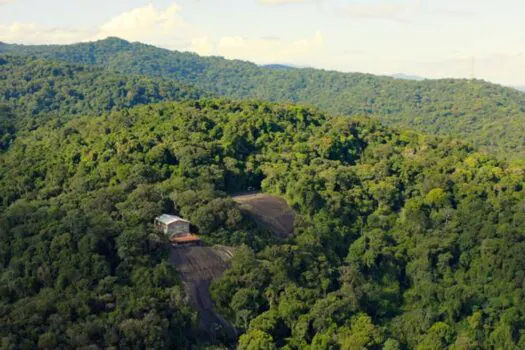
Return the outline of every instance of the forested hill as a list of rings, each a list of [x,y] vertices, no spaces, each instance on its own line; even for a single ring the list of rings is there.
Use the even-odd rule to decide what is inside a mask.
[[[34,58],[8,55],[0,55],[0,150],[7,148],[19,130],[31,130],[53,118],[60,122],[64,122],[78,115],[96,115],[116,109],[128,108],[136,105],[167,101],[173,101],[199,98],[205,94],[196,89],[170,79],[132,75],[124,75],[107,71],[102,68]]]
[[[328,117],[312,109],[253,101],[199,100],[140,106],[100,116],[77,117],[63,125],[51,122],[30,132],[21,134],[0,157],[0,336],[4,348],[200,348],[211,343],[196,330],[195,314],[187,305],[177,275],[166,262],[166,242],[153,231],[151,219],[162,212],[178,213],[190,220],[204,241],[236,246],[231,268],[211,290],[218,310],[239,329],[238,349],[505,349],[524,349],[525,303],[523,288],[525,281],[525,176],[523,168],[510,167],[459,142],[392,130],[366,118]],[[250,187],[284,197],[297,212],[295,236],[286,241],[277,241],[243,214],[229,195]],[[210,341],[215,345],[230,345],[220,336]]]
[[[172,51],[138,43],[132,43],[116,38],[109,38],[101,41],[64,46],[40,46],[0,45],[0,51],[14,52],[42,57],[99,65],[126,73],[140,74],[173,78],[219,95],[237,98],[249,97],[274,101],[290,101],[314,105],[331,114],[378,116],[386,124],[408,127],[428,133],[466,138],[476,145],[508,157],[521,158],[525,157],[525,95],[513,89],[477,80],[438,80],[410,81],[357,73],[344,73],[312,69],[279,69],[260,67],[252,63],[215,57],[201,57],[195,54]]]

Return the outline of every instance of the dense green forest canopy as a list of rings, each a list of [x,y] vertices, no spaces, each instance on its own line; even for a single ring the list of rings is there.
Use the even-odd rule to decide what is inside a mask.
[[[211,289],[219,311],[240,329],[240,349],[480,349],[521,349],[525,347],[525,240],[525,170],[519,166],[510,167],[459,142],[392,129],[367,118],[329,117],[309,108],[252,101],[204,100],[142,105],[100,116],[78,117],[64,124],[53,121],[19,136],[0,157],[0,262],[3,266],[0,281],[0,334],[4,348],[59,348],[82,347],[187,348],[207,345],[195,328],[195,314],[185,303],[180,283],[165,259],[165,246],[149,223],[160,212],[174,212],[190,219],[205,241],[237,246],[231,269]],[[282,196],[298,211],[295,237],[279,242],[241,213],[229,195],[251,187]],[[214,345],[227,344],[220,336]]]
[[[0,55],[0,150],[7,148],[19,131],[31,130],[53,118],[62,123],[75,116],[84,115],[99,115],[114,109],[130,108],[136,105],[167,101],[173,101],[198,98],[204,96],[202,92],[175,81],[161,78],[118,74],[99,68],[68,63],[8,55]]]
[[[385,123],[402,127],[407,127],[427,133],[466,138],[477,146],[517,160],[525,158],[525,94],[516,90],[478,80],[461,80],[455,79],[412,81],[355,73],[345,73],[312,69],[275,69],[275,66],[261,67],[251,63],[237,60],[227,60],[220,57],[201,57],[195,54],[171,51],[139,43],[132,43],[116,38],[111,38],[101,41],[63,46],[28,46],[0,44],[0,52],[9,52],[101,66],[120,72],[172,78],[216,94],[236,98],[254,98],[275,101],[288,101],[316,106],[329,113],[340,115],[365,115],[378,117]]]

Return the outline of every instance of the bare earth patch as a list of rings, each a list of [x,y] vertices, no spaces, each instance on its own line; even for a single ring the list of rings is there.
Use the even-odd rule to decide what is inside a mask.
[[[270,229],[272,231],[277,235],[284,238],[293,235],[294,221],[296,215],[294,211],[283,198],[263,193],[250,193],[234,196],[233,200],[239,204],[241,209],[242,210],[250,215],[259,223]]]
[[[209,291],[209,287],[212,281],[219,279],[228,268],[233,254],[231,248],[223,246],[181,246],[172,248],[169,260],[170,264],[174,265],[178,271],[185,288],[186,293],[192,305],[199,313],[200,328],[215,337],[215,330],[220,326],[224,329],[230,338],[234,339],[236,335],[236,330],[227,320],[213,310],[213,303]],[[269,229],[280,237],[288,237],[293,234],[293,229],[295,213],[283,198],[262,193],[251,193],[232,197],[239,205],[241,210],[250,215],[261,225]]]
[[[200,328],[208,332],[213,336],[218,326],[222,326],[226,331],[230,338],[234,338],[236,334],[235,328],[225,319],[213,310],[213,303],[209,291],[209,286],[212,281],[221,277],[224,272],[229,266],[229,261],[232,256],[232,252],[230,248],[221,246],[210,247],[202,246],[185,246],[181,247],[173,247],[169,259],[170,264],[174,265],[179,273],[187,294],[193,307],[199,312],[199,316]]]

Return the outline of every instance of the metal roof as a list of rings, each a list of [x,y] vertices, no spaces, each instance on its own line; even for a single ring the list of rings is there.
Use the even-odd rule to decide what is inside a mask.
[[[190,222],[178,216],[166,214],[162,214],[156,218],[157,221],[162,223],[168,225],[172,223],[180,221],[180,222],[184,222],[188,223]]]

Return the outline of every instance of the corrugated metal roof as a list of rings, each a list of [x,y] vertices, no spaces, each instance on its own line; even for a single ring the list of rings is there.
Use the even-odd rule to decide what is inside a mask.
[[[157,221],[167,225],[178,221],[185,222],[189,223],[190,222],[178,216],[166,214],[162,214],[156,218]]]

